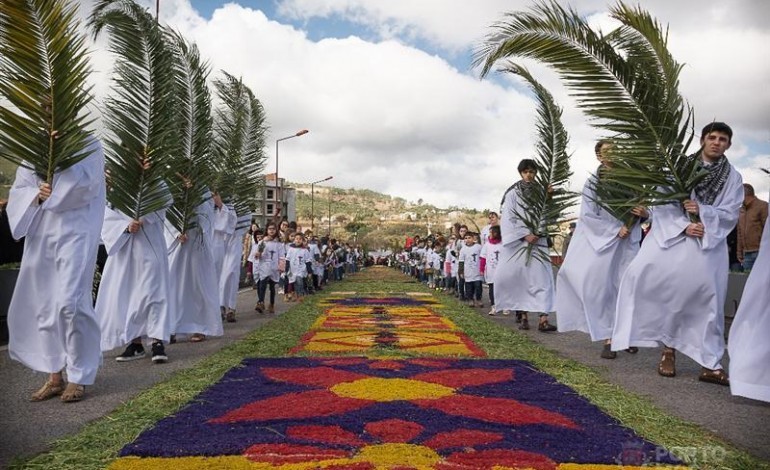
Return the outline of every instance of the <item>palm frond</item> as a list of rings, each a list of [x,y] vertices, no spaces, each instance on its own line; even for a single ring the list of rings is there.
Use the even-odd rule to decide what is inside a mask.
[[[177,111],[177,131],[179,135],[179,146],[173,154],[171,161],[172,172],[168,177],[168,182],[174,201],[166,214],[169,221],[181,234],[198,225],[196,209],[207,199],[211,176],[210,165],[213,118],[211,114],[211,98],[207,83],[210,68],[202,62],[197,47],[193,44],[189,44],[179,33],[169,32],[167,38],[174,55],[174,74],[176,82],[176,91],[175,100]]]
[[[89,126],[93,121],[84,110],[92,98],[88,77],[91,72],[84,37],[78,32],[77,7],[73,2],[61,0],[4,0],[0,12],[0,93],[11,106],[4,106],[0,100],[0,157],[33,170],[47,182],[51,183],[54,172],[68,168],[89,155],[86,151],[90,137]]]
[[[531,75],[527,69],[517,64],[509,62],[500,71],[514,74],[525,80],[535,94],[537,105],[537,138],[535,159],[538,169],[533,190],[523,195],[523,206],[527,209],[522,213],[514,212],[533,233],[543,237],[552,236],[557,233],[549,228],[564,218],[564,213],[577,202],[577,194],[566,189],[572,175],[567,150],[569,136],[561,120],[562,110],[556,103],[552,95]],[[528,263],[533,256],[542,262],[550,262],[550,258],[539,250],[534,250],[534,245],[528,244],[525,249]]]
[[[136,219],[165,207],[171,197],[165,181],[173,151],[180,146],[176,140],[174,60],[161,28],[153,19],[151,15],[132,0],[101,0],[96,3],[89,23],[96,38],[105,27],[109,32],[109,49],[115,56],[113,95],[106,100],[105,123],[108,133],[105,144],[110,190],[107,198],[113,207]]]
[[[624,25],[606,37],[593,30],[579,14],[550,1],[538,3],[530,12],[507,13],[505,20],[492,26],[493,32],[476,52],[474,63],[482,66],[482,76],[486,75],[498,60],[507,57],[523,57],[535,59],[554,68],[581,108],[591,120],[592,125],[605,131],[613,137],[613,169],[608,173],[607,180],[641,194],[647,204],[659,204],[686,198],[703,174],[697,170],[697,162],[686,154],[692,139],[692,110],[684,101],[678,91],[680,66],[668,52],[665,35],[660,26],[646,11],[619,3],[610,13]]]
[[[214,187],[224,199],[233,203],[239,216],[252,212],[255,208],[257,191],[262,181],[260,174],[264,168],[266,157],[264,150],[267,129],[264,109],[251,90],[239,79],[228,73],[223,71],[224,78],[216,80],[214,84],[219,98],[222,104],[216,111],[214,144],[213,149],[216,172]]]

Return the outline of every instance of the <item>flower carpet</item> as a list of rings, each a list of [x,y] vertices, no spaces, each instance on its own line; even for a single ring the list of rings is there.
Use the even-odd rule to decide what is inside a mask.
[[[304,469],[364,470],[441,469],[445,470],[504,469],[635,469],[651,462],[671,468],[682,468],[655,444],[648,442],[572,390],[524,361],[491,359],[454,322],[438,313],[440,304],[430,293],[362,294],[337,292],[318,301],[320,315],[287,357],[248,358],[174,414],[163,419],[125,446],[110,468],[116,470],[171,468],[176,470],[214,468],[299,470]]]

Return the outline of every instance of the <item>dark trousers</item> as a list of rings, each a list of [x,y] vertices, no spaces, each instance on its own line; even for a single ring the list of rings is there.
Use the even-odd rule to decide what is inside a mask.
[[[494,305],[495,304],[494,295],[494,285],[493,283],[489,283],[488,286],[488,293],[489,297],[490,305]]]
[[[466,294],[466,283],[464,279],[462,278],[458,278],[457,281],[458,287],[458,291],[460,300],[464,300],[469,299]]]
[[[275,288],[276,282],[269,278],[266,278],[258,281],[257,286],[258,301],[264,303],[266,293],[268,286],[270,290],[270,305],[275,305],[275,300],[276,290]]]
[[[481,279],[476,281],[465,281],[464,286],[465,296],[466,300],[481,300],[482,294],[482,283]]]

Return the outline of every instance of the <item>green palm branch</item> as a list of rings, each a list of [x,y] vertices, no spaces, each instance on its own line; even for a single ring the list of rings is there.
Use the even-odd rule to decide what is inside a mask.
[[[105,143],[109,186],[108,199],[113,207],[136,219],[165,207],[171,197],[164,180],[174,151],[179,147],[176,123],[175,77],[173,56],[161,28],[148,13],[132,0],[98,0],[89,22],[95,38],[106,28],[109,32],[109,49],[116,57],[113,95],[106,100],[105,123],[108,133]]]
[[[222,105],[216,110],[215,133],[213,152],[216,166],[215,189],[222,195],[223,199],[233,203],[239,216],[251,213],[255,207],[257,191],[263,180],[260,174],[264,168],[266,159],[264,150],[267,128],[264,108],[248,87],[239,79],[223,71],[224,78],[216,80],[214,85]]]
[[[168,184],[174,200],[166,215],[169,221],[180,233],[184,233],[197,225],[197,208],[208,197],[211,175],[210,166],[213,119],[211,113],[211,98],[207,83],[210,68],[201,60],[198,48],[193,44],[189,44],[179,33],[169,32],[167,38],[173,51],[176,83],[177,123],[178,140],[179,146],[172,156],[171,165],[173,173],[168,176]]]
[[[4,0],[0,9],[0,95],[7,99],[8,106],[0,100],[0,157],[35,171],[46,182],[51,183],[55,172],[68,168],[89,155],[86,151],[90,137],[89,127],[93,121],[85,110],[92,98],[88,77],[91,72],[83,35],[78,32],[77,7],[73,2],[58,0]]]
[[[530,12],[510,12],[503,21],[492,26],[493,32],[476,52],[474,63],[481,66],[482,76],[487,74],[499,59],[510,57],[531,58],[553,67],[593,125],[613,136],[612,168],[600,182],[605,181],[629,189],[648,204],[662,204],[689,198],[691,191],[705,174],[698,170],[697,160],[686,154],[692,139],[692,109],[683,99],[678,91],[680,67],[668,51],[666,35],[658,23],[645,11],[619,3],[609,11],[623,26],[606,36],[591,29],[584,19],[575,12],[550,1],[536,4]],[[603,204],[612,205],[621,202],[607,200]]]
[[[552,95],[523,67],[514,63],[509,62],[499,70],[517,75],[526,81],[534,93],[537,101],[537,139],[535,160],[538,167],[533,190],[522,195],[523,206],[526,208],[522,214],[517,209],[514,214],[522,220],[532,233],[542,237],[554,236],[559,233],[557,229],[551,229],[556,223],[564,218],[564,213],[576,204],[577,198],[575,193],[565,189],[572,174],[569,163],[569,155],[567,151],[569,136],[561,120],[562,110],[556,103]],[[523,250],[527,258],[527,264],[534,256],[538,261],[550,263],[550,257],[541,250],[535,250],[533,244],[526,244]]]

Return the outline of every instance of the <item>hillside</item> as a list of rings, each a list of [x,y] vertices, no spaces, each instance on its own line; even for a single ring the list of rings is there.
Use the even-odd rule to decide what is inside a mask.
[[[470,230],[477,230],[487,223],[486,211],[454,207],[440,208],[419,200],[415,202],[365,189],[344,189],[315,185],[312,209],[316,233],[324,235],[329,231],[329,197],[331,193],[331,232],[333,237],[361,244],[371,248],[395,248],[403,246],[406,235],[412,236],[418,234],[422,236],[432,233],[449,234],[449,228],[455,222],[466,224]],[[297,214],[298,222],[303,228],[311,227],[311,186],[287,182],[287,186],[297,188]]]

